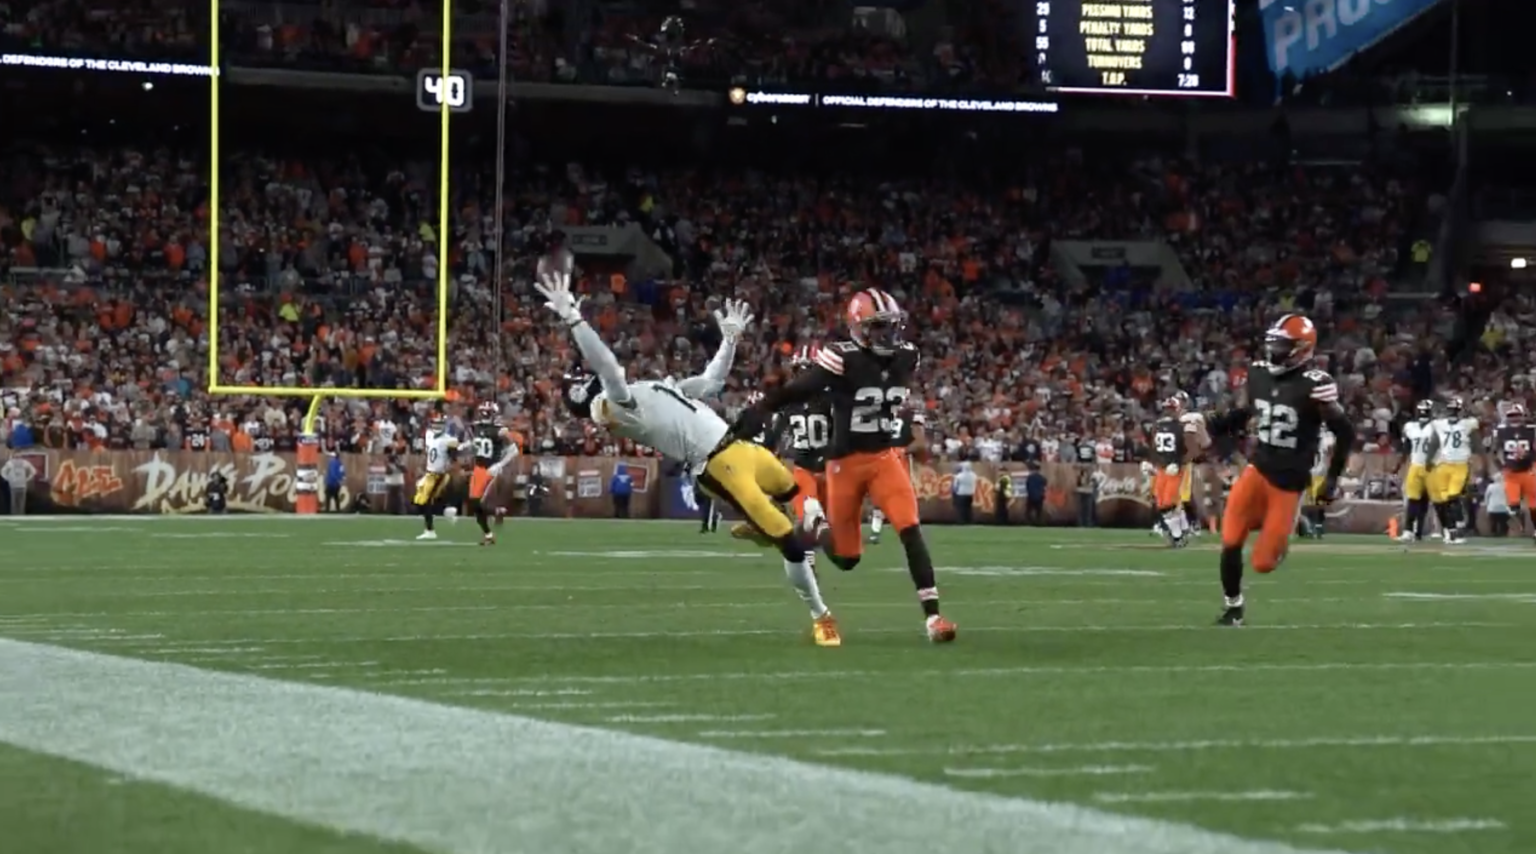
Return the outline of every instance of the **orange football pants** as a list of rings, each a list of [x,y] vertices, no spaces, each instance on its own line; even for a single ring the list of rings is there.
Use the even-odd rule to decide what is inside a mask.
[[[805,468],[794,466],[792,471],[798,490],[791,503],[796,521],[804,517],[804,504],[807,499],[815,499],[822,503],[824,508],[827,503],[826,496],[825,477],[823,473],[814,472]]]
[[[1156,510],[1163,512],[1170,510],[1179,506],[1184,473],[1182,468],[1175,474],[1167,474],[1164,468],[1158,468],[1154,476],[1153,485],[1153,494]]]
[[[1503,474],[1506,500],[1512,512],[1521,506],[1522,502],[1529,508],[1536,509],[1536,470],[1529,470],[1521,472],[1505,470]]]
[[[494,478],[491,476],[487,467],[476,465],[472,470],[469,489],[469,498],[473,500],[483,500]]]
[[[861,531],[864,499],[868,497],[898,533],[919,524],[918,504],[905,454],[891,448],[886,451],[859,453],[828,462],[826,478],[826,505],[831,528],[832,552],[839,557],[853,558],[862,555],[862,538]]]
[[[1243,548],[1250,532],[1257,531],[1258,536],[1251,558],[1253,568],[1262,574],[1277,569],[1287,553],[1291,535],[1297,523],[1302,492],[1278,489],[1252,465],[1247,465],[1233,485],[1226,504],[1221,527],[1223,548]]]

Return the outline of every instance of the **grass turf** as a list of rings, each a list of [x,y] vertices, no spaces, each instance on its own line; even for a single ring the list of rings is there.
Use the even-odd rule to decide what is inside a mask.
[[[0,524],[8,559],[0,564],[0,636],[280,678],[333,684],[884,771],[969,789],[1082,803],[1303,845],[1390,852],[1525,852],[1536,849],[1536,823],[1527,815],[1536,777],[1536,610],[1536,550],[1521,542],[1402,550],[1374,537],[1300,544],[1282,572],[1251,582],[1249,628],[1233,631],[1208,626],[1219,608],[1214,549],[1162,550],[1144,533],[935,528],[930,534],[947,612],[962,627],[953,647],[928,646],[895,537],[873,547],[855,573],[822,570],[823,588],[847,635],[841,650],[811,646],[808,617],[787,585],[775,556],[674,523],[510,522],[496,548],[476,548],[473,523],[441,524],[442,541],[418,545],[410,519],[11,519]],[[404,849],[296,825],[56,759],[0,747],[0,825],[25,850],[373,852]]]

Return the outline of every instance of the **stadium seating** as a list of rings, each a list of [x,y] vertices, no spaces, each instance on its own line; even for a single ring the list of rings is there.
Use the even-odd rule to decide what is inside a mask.
[[[1514,391],[1481,354],[1452,369],[1419,363],[1450,330],[1437,304],[1387,296],[1414,273],[1406,248],[1424,232],[1437,180],[1408,151],[1359,163],[1281,165],[1240,146],[1191,162],[1172,156],[1064,148],[1031,165],[1015,180],[977,184],[956,179],[816,178],[804,174],[656,172],[518,164],[513,205],[520,213],[504,247],[511,264],[501,307],[494,304],[486,198],[456,198],[449,273],[454,285],[450,335],[451,383],[466,399],[498,398],[535,448],[582,448],[598,440],[562,413],[549,385],[574,358],[530,291],[531,263],[552,224],[642,222],[677,260],[674,276],[628,281],[592,264],[583,286],[600,325],[640,374],[679,373],[701,367],[716,343],[708,313],[725,294],[751,299],[762,321],[737,358],[776,381],[789,346],[834,335],[840,305],[856,282],[874,282],[901,296],[911,315],[909,335],[926,355],[921,395],[948,455],[1015,453],[1028,440],[1117,439],[1131,458],[1159,397],[1178,386],[1216,407],[1239,378],[1260,325],[1288,308],[1314,313],[1328,334],[1323,350],[1370,447],[1383,447],[1400,398],[1429,386],[1464,392],[1482,407]],[[9,313],[0,318],[0,382],[11,417],[74,421],[87,400],[115,444],[129,443],[135,419],[258,418],[288,442],[299,410],[258,400],[205,400],[207,235],[200,180],[207,168],[195,153],[54,145],[13,150],[0,160],[0,272]],[[227,382],[419,388],[433,372],[435,233],[423,228],[426,167],[362,156],[304,161],[236,149],[221,164],[228,185],[245,188],[224,215],[222,348]],[[275,64],[395,71],[433,62],[430,18],[414,6],[380,3],[345,8],[229,3],[227,26],[241,62],[263,52]],[[726,73],[837,75],[934,83],[931,66],[872,38],[856,48],[813,6],[766,2],[745,9],[701,3],[690,38],[781,31],[805,52],[775,42],[760,63],[738,50]],[[537,15],[518,22],[519,78],[582,81],[639,82],[648,74],[621,36],[660,19],[642,4],[597,4],[588,27]],[[12,3],[7,39],[129,51],[195,50],[196,11],[152,4],[84,18],[79,4]],[[1069,246],[1127,240],[1170,248],[1161,268],[1141,263],[1063,264]],[[421,419],[421,407],[333,403],[326,425],[350,437],[356,424]],[[1531,304],[1515,296],[1490,326],[1489,347],[1523,360]],[[1011,73],[977,42],[933,55],[973,57],[962,77],[1003,80]],[[460,28],[467,57],[487,58],[486,9],[467,8]],[[759,375],[741,369],[722,401],[731,411]],[[475,166],[453,184],[476,186]]]

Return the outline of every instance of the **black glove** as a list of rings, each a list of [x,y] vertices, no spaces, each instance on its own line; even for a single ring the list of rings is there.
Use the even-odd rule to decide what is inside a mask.
[[[730,428],[730,433],[733,438],[741,440],[749,441],[765,432],[769,418],[768,414],[755,407],[748,407],[741,412]]]

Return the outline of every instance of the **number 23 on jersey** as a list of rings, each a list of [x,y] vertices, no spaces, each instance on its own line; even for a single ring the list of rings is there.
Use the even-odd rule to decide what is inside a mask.
[[[880,433],[895,434],[901,431],[904,421],[896,412],[906,401],[909,396],[909,389],[902,387],[883,388],[874,386],[858,388],[854,395],[854,406],[851,413],[849,429],[857,433]]]

